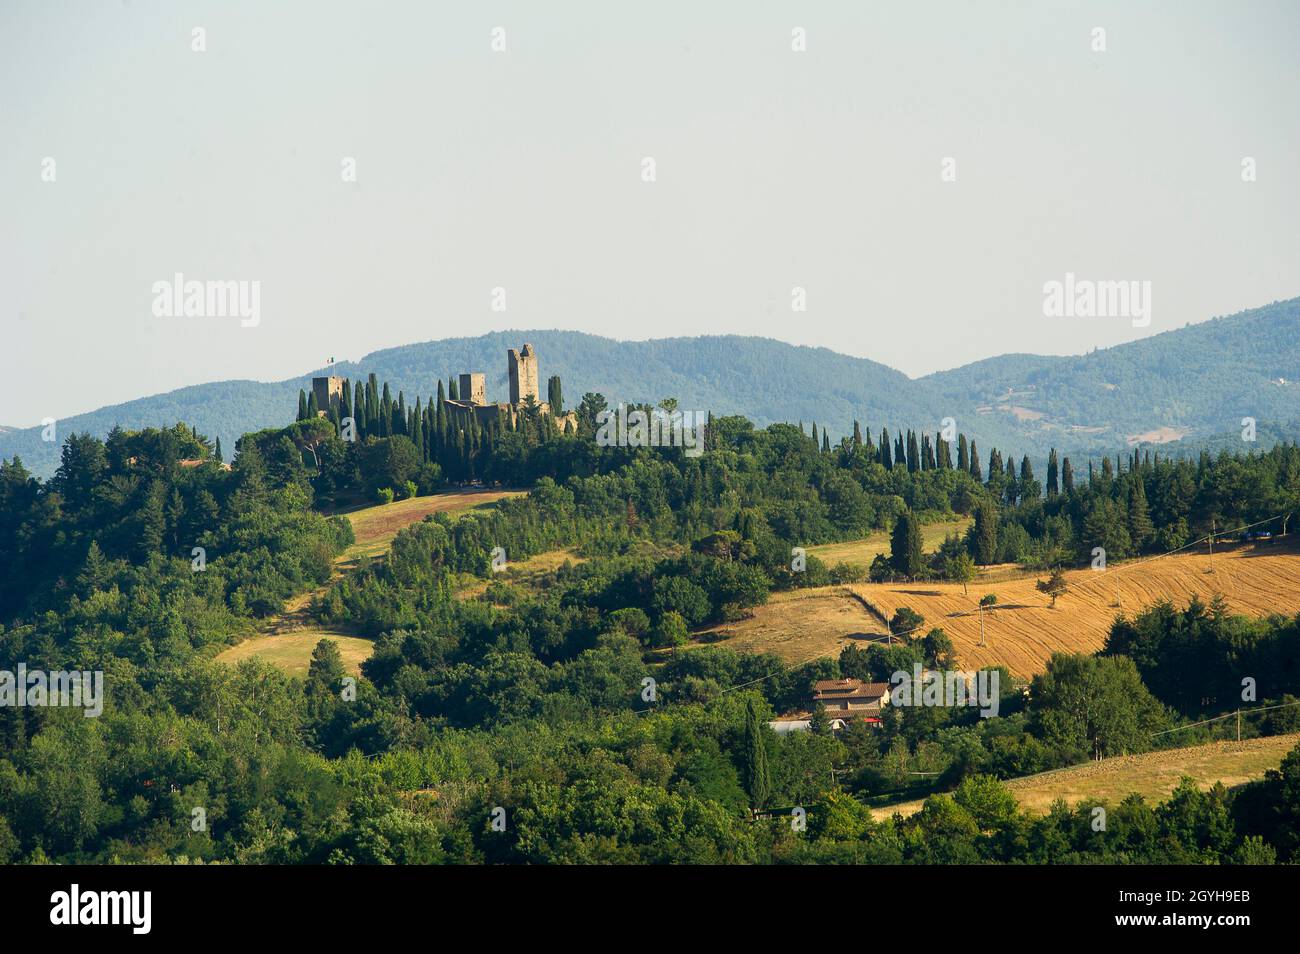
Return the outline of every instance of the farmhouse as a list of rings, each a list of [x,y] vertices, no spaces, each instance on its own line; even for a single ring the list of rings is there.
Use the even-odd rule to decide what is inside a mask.
[[[852,678],[834,680],[821,680],[814,683],[812,701],[813,706],[822,703],[832,715],[840,711],[878,711],[889,702],[889,685],[885,683],[868,683]]]

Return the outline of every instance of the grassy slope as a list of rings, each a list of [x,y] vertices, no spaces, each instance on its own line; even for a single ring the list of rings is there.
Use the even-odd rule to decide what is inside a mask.
[[[1183,606],[1196,593],[1205,601],[1221,592],[1231,611],[1252,616],[1300,613],[1300,534],[1293,539],[1262,547],[1234,545],[1211,556],[1202,552],[1113,565],[1103,573],[1086,569],[1066,572],[1068,590],[1051,609],[1050,600],[1036,589],[1037,576],[1008,567],[987,568],[964,592],[960,584],[937,582],[836,586],[776,594],[768,604],[754,609],[752,618],[720,627],[705,638],[743,651],[772,651],[792,664],[838,653],[845,645],[877,640],[887,631],[882,621],[904,605],[922,614],[928,626],[942,627],[953,640],[962,667],[1003,664],[1020,677],[1030,677],[1043,669],[1052,652],[1095,652],[1100,649],[1117,613],[1132,613],[1164,598]],[[998,605],[985,613],[985,645],[981,646],[978,601],[986,592],[998,596]],[[858,544],[864,553],[877,544],[870,538]]]
[[[312,599],[326,590],[332,583],[294,598],[287,604],[284,612],[265,621],[259,628],[259,634],[225,650],[215,657],[218,662],[235,665],[247,658],[258,657],[295,676],[306,675],[312,653],[320,639],[329,638],[338,642],[346,667],[355,674],[373,650],[373,642],[341,630],[321,627],[309,616]],[[336,560],[338,575],[354,567],[362,555],[374,558],[383,557],[399,530],[438,512],[457,514],[521,492],[514,491],[460,491],[415,498],[362,508],[345,513],[353,528],[357,542]]]
[[[1246,740],[1242,742],[1225,741],[1109,759],[1011,780],[1005,783],[1025,810],[1044,815],[1056,799],[1061,798],[1073,806],[1082,803],[1117,805],[1126,795],[1136,792],[1152,803],[1165,800],[1184,776],[1191,777],[1201,789],[1207,789],[1220,781],[1230,787],[1263,777],[1266,770],[1277,767],[1288,752],[1300,744],[1300,732],[1286,735]],[[886,818],[896,813],[906,816],[920,810],[923,801],[913,801],[871,810],[877,819]]]

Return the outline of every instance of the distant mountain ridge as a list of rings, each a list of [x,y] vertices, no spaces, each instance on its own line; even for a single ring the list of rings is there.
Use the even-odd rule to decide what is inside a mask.
[[[406,395],[408,404],[436,393],[437,381],[464,371],[485,371],[489,401],[507,399],[506,350],[530,341],[538,351],[541,390],[550,375],[562,377],[566,405],[575,406],[585,391],[602,392],[611,403],[676,397],[683,408],[744,415],[762,426],[775,421],[818,423],[836,437],[849,433],[855,419],[878,436],[880,427],[937,430],[948,416],[986,452],[995,445],[1008,453],[1042,456],[1051,445],[1070,453],[1115,453],[1141,438],[1166,441],[1178,434],[1186,444],[1234,433],[1243,417],[1254,417],[1268,435],[1289,434],[1287,422],[1300,421],[1300,299],[1292,299],[1080,356],[1003,355],[916,379],[869,359],[757,337],[719,336],[624,342],[571,331],[508,331],[399,346],[279,382],[235,380],[196,385],[107,407],[58,421],[58,438],[83,430],[102,437],[117,423],[128,429],[188,422],[221,442],[229,456],[242,433],[292,421],[300,388],[310,388],[310,377],[330,372],[361,380],[371,373]],[[40,427],[0,431],[0,459],[19,455],[30,470],[47,477],[58,465],[59,443],[42,442]]]

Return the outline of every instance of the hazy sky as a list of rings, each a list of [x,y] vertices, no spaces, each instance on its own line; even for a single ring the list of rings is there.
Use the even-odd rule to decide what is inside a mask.
[[[626,339],[722,333],[758,334],[872,358],[916,376],[1008,351],[1078,354],[1300,293],[1300,2],[1149,3],[837,2],[472,3],[322,2],[3,2],[0,11],[0,363],[7,381],[0,424],[22,426],[185,385],[233,377],[275,380],[390,345],[511,328],[566,328]],[[1043,284],[1069,272],[1085,278],[1152,282],[1152,324],[1043,317]],[[152,285],[179,272],[188,279],[260,281],[261,321],[154,317]],[[791,312],[791,287],[806,288],[807,312]],[[956,159],[956,182],[940,181],[943,157]],[[492,311],[492,288],[505,287],[507,311]],[[343,157],[356,158],[356,182],[342,181]],[[1256,160],[1257,182],[1241,181],[1245,156]],[[206,30],[206,53],[191,50],[194,27]],[[806,52],[791,50],[793,28],[806,30]],[[645,156],[655,159],[657,181],[642,181]],[[493,28],[505,29],[506,52],[493,52]],[[1093,28],[1105,28],[1105,52],[1093,52]]]

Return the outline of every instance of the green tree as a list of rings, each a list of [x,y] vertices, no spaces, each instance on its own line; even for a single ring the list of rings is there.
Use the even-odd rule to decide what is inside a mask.
[[[1057,598],[1069,589],[1060,566],[1053,568],[1047,581],[1040,580],[1036,581],[1036,588],[1041,592],[1049,596],[1051,600],[1050,608],[1055,608]]]
[[[976,507],[971,532],[972,551],[976,564],[989,565],[996,561],[997,549],[997,515],[991,504],[981,503]]]
[[[968,552],[963,551],[950,558],[946,564],[946,574],[950,580],[961,583],[963,587],[963,594],[968,595],[968,584],[975,576],[975,565],[974,561]]]
[[[924,563],[920,523],[912,512],[906,511],[897,518],[891,537],[891,564],[898,573],[909,579],[918,579],[924,570]]]
[[[746,710],[744,733],[744,781],[752,806],[759,809],[766,807],[771,793],[771,783],[764,731],[766,727],[760,719],[755,701],[751,699],[748,703]]]

